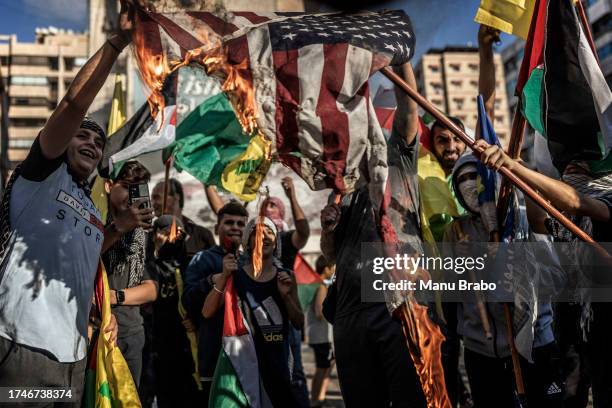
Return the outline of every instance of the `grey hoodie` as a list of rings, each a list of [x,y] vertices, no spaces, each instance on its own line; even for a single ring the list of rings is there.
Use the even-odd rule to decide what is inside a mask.
[[[507,332],[502,303],[487,303],[486,307],[493,336],[492,340],[487,339],[484,333],[484,329],[476,303],[459,303],[458,312],[458,333],[463,336],[465,347],[470,350],[489,357],[510,357],[510,350],[507,338]],[[459,230],[469,237],[471,242],[489,242],[489,235],[479,215],[470,212],[453,221],[445,230],[444,241],[450,243],[460,241],[452,225],[457,224]],[[537,308],[537,317],[533,325],[533,344],[528,346],[540,347],[553,342],[554,338],[552,329],[553,313],[551,303],[540,303]],[[459,190],[456,176],[460,168],[468,164],[476,164],[479,160],[469,153],[462,155],[455,165],[452,176],[452,185],[458,201],[469,211]],[[521,349],[517,342],[518,351],[531,361],[531,347],[525,347]]]

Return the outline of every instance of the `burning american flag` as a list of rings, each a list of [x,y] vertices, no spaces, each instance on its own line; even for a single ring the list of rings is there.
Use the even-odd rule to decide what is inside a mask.
[[[209,74],[219,76],[244,129],[249,133],[256,129],[272,142],[272,151],[277,154],[279,160],[293,169],[315,190],[331,188],[340,193],[352,192],[361,175],[359,165],[365,159],[374,203],[381,204],[387,176],[386,142],[369,97],[368,80],[373,73],[390,64],[398,65],[409,61],[414,49],[414,36],[409,18],[401,11],[350,15],[337,13],[310,15],[292,13],[210,12],[150,13],[141,11],[135,39],[137,48],[136,52],[142,76],[154,92],[150,99],[156,111],[164,107],[160,92],[165,77],[179,66],[194,62],[203,65]]]

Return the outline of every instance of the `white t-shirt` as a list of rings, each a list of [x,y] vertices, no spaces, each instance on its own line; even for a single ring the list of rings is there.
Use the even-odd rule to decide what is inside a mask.
[[[11,227],[14,232],[12,242],[7,251],[4,267],[0,271],[0,336],[14,341],[19,344],[47,351],[61,362],[74,362],[85,358],[87,349],[87,328],[92,299],[96,271],[104,235],[100,214],[88,196],[69,174],[67,166],[61,159],[49,160],[43,157],[37,140],[23,165],[24,169],[13,185],[10,206]]]

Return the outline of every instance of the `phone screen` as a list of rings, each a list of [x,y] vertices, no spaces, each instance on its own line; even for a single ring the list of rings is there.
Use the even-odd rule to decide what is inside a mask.
[[[147,202],[143,202],[138,208],[149,208],[151,207],[149,191],[148,184],[146,183],[141,183],[139,184],[133,184],[129,186],[129,199],[130,205],[137,200],[145,198]]]

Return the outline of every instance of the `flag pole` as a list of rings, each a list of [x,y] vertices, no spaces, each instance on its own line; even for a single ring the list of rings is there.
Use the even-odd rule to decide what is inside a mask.
[[[172,162],[172,156],[171,154],[165,162],[165,167],[164,188],[164,192],[162,206],[162,214],[160,215],[164,215],[167,207],[167,200],[169,192],[169,175],[170,169]]]
[[[589,23],[581,0],[577,0],[575,6],[577,11],[583,27],[589,44],[596,60],[601,69],[601,64],[595,46],[592,34],[590,25]]]
[[[603,255],[607,258],[611,257],[606,250],[558,210],[542,197],[533,189],[506,167],[502,167],[497,171],[499,172],[550,215],[557,220],[566,228],[583,241],[592,244]],[[482,153],[482,149],[476,148],[475,143],[466,133],[439,111],[428,101],[415,90],[414,90],[387,66],[381,69],[382,74],[403,90],[419,105],[439,121],[473,150],[478,153]]]

